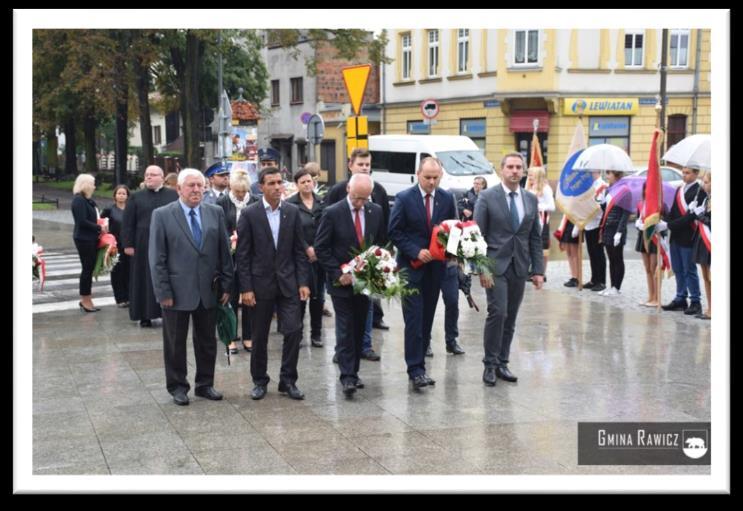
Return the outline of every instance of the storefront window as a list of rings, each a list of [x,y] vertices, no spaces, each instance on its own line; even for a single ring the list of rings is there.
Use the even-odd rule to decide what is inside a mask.
[[[485,119],[462,119],[460,122],[460,134],[468,137],[473,140],[481,151],[485,152],[486,144],[486,124]]]
[[[600,144],[612,144],[624,149],[629,155],[630,127],[630,117],[591,117],[589,120],[589,146]]]

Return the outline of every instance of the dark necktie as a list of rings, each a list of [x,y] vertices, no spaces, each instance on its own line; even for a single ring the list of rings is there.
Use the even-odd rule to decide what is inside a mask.
[[[520,224],[519,219],[518,211],[515,202],[516,192],[509,192],[510,200],[510,208],[512,227],[514,232],[517,232]]]
[[[431,211],[430,204],[431,194],[426,194],[425,197],[425,205],[426,213],[427,227],[430,231],[431,227]]]
[[[355,229],[358,242],[360,246],[363,246],[364,239],[363,234],[360,218],[360,214],[359,213],[360,209],[355,209]]]
[[[201,248],[202,236],[202,232],[196,219],[196,214],[194,209],[191,209],[189,214],[191,218],[191,227],[194,240],[197,247]]]

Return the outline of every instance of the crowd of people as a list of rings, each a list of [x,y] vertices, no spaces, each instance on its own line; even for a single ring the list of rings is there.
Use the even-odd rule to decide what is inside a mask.
[[[475,177],[472,188],[458,198],[440,187],[442,163],[434,157],[423,157],[416,172],[417,184],[397,195],[392,209],[385,189],[371,178],[371,153],[364,149],[353,150],[348,162],[349,179],[338,183],[322,196],[319,192],[320,166],[312,161],[295,173],[290,187],[279,167],[277,150],[259,150],[260,172],[253,183],[246,172],[218,162],[203,173],[191,168],[166,176],[158,165],[145,168],[143,187],[134,194],[124,185],[113,189],[113,205],[100,212],[92,198],[95,186],[93,175],[81,174],[74,183],[72,209],[75,224],[73,236],[82,264],[79,308],[87,314],[99,311],[92,302],[91,281],[99,236],[109,232],[115,237],[121,255],[110,277],[117,306],[128,309],[130,319],[146,329],[162,319],[166,386],[176,404],[187,405],[186,336],[191,319],[196,363],[195,394],[215,401],[223,397],[214,387],[217,304],[231,304],[242,326],[227,349],[237,355],[239,345],[250,354],[250,370],[254,385],[251,398],[259,401],[268,393],[267,344],[271,322],[275,317],[283,340],[278,390],[293,399],[305,398],[297,386],[299,345],[303,338],[304,317],[309,303],[310,344],[323,347],[322,328],[326,293],[330,295],[335,313],[335,356],[343,392],[349,397],[365,386],[359,375],[360,360],[380,360],[372,345],[372,328],[388,329],[380,302],[352,291],[349,275],[339,271],[354,249],[391,242],[396,249],[398,266],[406,270],[411,293],[402,298],[406,364],[411,387],[418,392],[436,383],[426,370],[426,358],[432,356],[431,335],[439,295],[445,304],[445,351],[454,355],[465,354],[458,341],[458,290],[471,284],[455,262],[434,260],[428,247],[433,227],[448,219],[475,221],[487,243],[487,255],[496,265],[492,276],[479,276],[488,299],[484,329],[483,384],[494,387],[497,380],[518,381],[508,366],[518,313],[527,281],[540,290],[544,283],[550,243],[549,220],[555,209],[554,195],[542,167],[528,168],[526,187],[520,186],[527,166],[521,153],[508,153],[499,164],[500,184],[489,188],[484,178]],[[665,237],[670,231],[670,257],[676,279],[676,297],[662,308],[706,319],[711,318],[710,273],[711,177],[708,171],[699,183],[699,170],[684,168],[683,182],[669,211],[664,210],[655,230]],[[623,180],[623,172],[593,172],[594,200],[602,209],[584,228],[592,277],[583,285],[578,279],[579,229],[565,217],[554,234],[568,259],[572,276],[564,286],[581,286],[608,297],[619,296],[625,271],[623,254],[630,212],[607,201],[607,187]],[[660,294],[654,274],[659,263],[658,248],[639,236],[635,249],[642,254],[648,285],[647,306],[659,306]],[[697,264],[701,265],[708,307],[702,312]],[[638,203],[636,229],[644,229],[645,201]],[[606,259],[609,263],[609,288],[606,281]]]

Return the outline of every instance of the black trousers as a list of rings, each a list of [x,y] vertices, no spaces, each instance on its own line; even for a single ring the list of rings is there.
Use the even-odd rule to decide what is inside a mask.
[[[301,303],[298,294],[291,297],[286,297],[279,295],[271,299],[257,299],[252,315],[253,341],[251,356],[251,375],[255,385],[267,385],[270,379],[267,373],[267,353],[268,337],[273,314],[276,308],[278,323],[278,331],[284,335],[280,376],[280,382],[286,384],[294,384],[298,378],[297,368],[299,348],[302,332],[300,318],[300,311]]]
[[[596,229],[584,231],[590,261],[591,273],[590,283],[606,285],[606,259],[601,245],[599,242],[599,237],[600,229],[596,227]]]
[[[79,295],[84,296],[91,295],[92,283],[92,276],[95,265],[97,254],[97,240],[88,241],[75,239],[74,242],[78,252],[82,267],[79,282]]]
[[[355,295],[351,297],[344,297],[332,296],[333,305],[336,315],[336,341],[341,383],[353,383],[357,381],[366,322],[369,311],[369,298],[363,295]]]
[[[620,291],[625,272],[625,267],[623,257],[623,253],[624,245],[620,245],[618,246],[605,246],[606,251],[609,261],[609,266],[611,286]]]
[[[187,393],[190,388],[187,378],[187,352],[186,343],[189,326],[189,319],[193,317],[193,343],[196,365],[195,388],[213,386],[217,348],[217,341],[215,336],[216,326],[216,308],[207,309],[200,303],[198,308],[192,311],[179,311],[168,308],[162,308],[163,325],[164,357],[167,390],[172,394],[178,389],[184,389]]]
[[[118,304],[129,301],[130,257],[125,254],[124,255],[123,250],[119,253],[119,260],[115,267],[111,270],[111,283],[116,303]]]
[[[321,336],[323,311],[324,305],[324,288],[323,284],[325,276],[325,273],[317,262],[310,265],[310,270],[312,273],[312,282],[310,299],[306,302],[302,303],[301,308],[301,322],[303,328],[304,319],[307,307],[309,302],[311,337],[313,338]]]

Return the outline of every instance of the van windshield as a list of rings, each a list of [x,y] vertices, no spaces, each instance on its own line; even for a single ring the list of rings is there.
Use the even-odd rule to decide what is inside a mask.
[[[492,166],[481,151],[477,150],[462,150],[460,151],[449,151],[437,152],[437,156],[441,161],[447,173],[456,176],[463,176],[489,174],[493,173]]]

